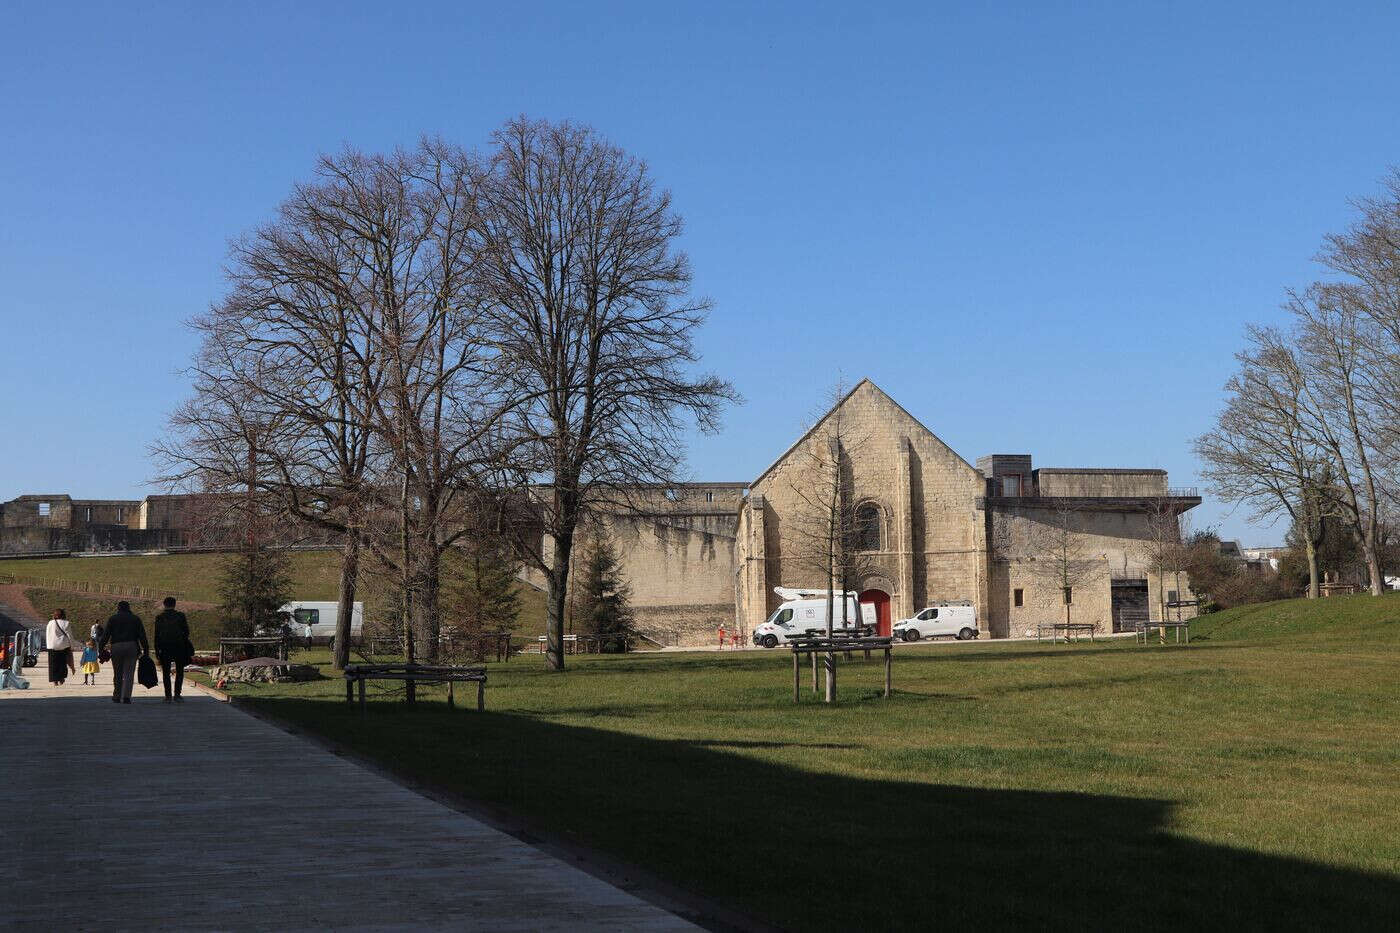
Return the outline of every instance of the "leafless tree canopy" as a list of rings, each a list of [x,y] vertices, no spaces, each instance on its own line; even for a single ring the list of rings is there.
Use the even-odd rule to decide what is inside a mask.
[[[297,186],[274,220],[234,243],[230,252],[228,296],[193,323],[203,340],[191,372],[194,396],[173,415],[171,436],[156,446],[171,485],[263,497],[296,521],[336,537],[342,544],[341,620],[348,627],[362,548],[397,582],[406,656],[436,652],[442,559],[447,550],[490,524],[493,535],[511,530],[522,555],[550,577],[551,658],[562,667],[562,612],[574,531],[589,509],[641,484],[672,482],[684,457],[681,434],[690,419],[710,430],[733,390],[716,376],[694,376],[693,332],[703,322],[709,303],[691,297],[689,262],[675,247],[682,223],[643,165],[583,127],[519,119],[498,130],[486,158],[434,139],[386,156],[348,151],[321,159],[313,182]],[[337,663],[344,664],[348,630],[338,636]]]
[[[1373,594],[1383,591],[1382,529],[1392,524],[1400,481],[1400,171],[1389,176],[1382,196],[1357,201],[1358,219],[1349,230],[1328,236],[1318,259],[1332,276],[1288,295],[1285,307],[1290,319],[1288,328],[1253,328],[1249,348],[1239,356],[1241,370],[1227,385],[1228,401],[1213,430],[1196,441],[1213,489],[1224,498],[1249,503],[1258,516],[1289,515],[1300,529],[1308,551],[1312,594],[1317,591],[1315,547],[1326,515],[1341,515],[1362,545]]]
[[[646,167],[585,127],[517,118],[494,134],[495,154],[488,177],[480,274],[490,326],[506,364],[501,369],[512,397],[521,400],[511,417],[511,430],[526,441],[507,468],[515,475],[511,485],[537,487],[543,537],[553,546],[546,552],[535,535],[520,537],[524,556],[548,576],[548,650],[553,667],[563,668],[562,637],[569,565],[576,529],[589,508],[621,498],[639,484],[667,484],[673,479],[685,453],[680,432],[691,418],[704,430],[714,430],[721,405],[735,396],[727,383],[714,376],[694,376],[694,332],[706,318],[709,302],[692,296],[689,261],[675,246],[683,226],[667,192],[657,190]]]

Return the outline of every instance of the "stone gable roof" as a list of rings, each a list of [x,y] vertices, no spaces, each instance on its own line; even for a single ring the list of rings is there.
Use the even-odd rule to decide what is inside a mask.
[[[777,458],[750,484],[750,488],[756,487],[807,440],[840,408],[844,405],[863,388],[867,387],[883,400],[891,405],[919,431],[947,451],[970,471],[976,473],[976,468],[944,442],[920,421],[870,379],[867,377],[862,379]]]

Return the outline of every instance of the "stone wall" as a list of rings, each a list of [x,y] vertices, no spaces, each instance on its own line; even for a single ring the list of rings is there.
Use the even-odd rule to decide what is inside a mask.
[[[1075,529],[1077,562],[1082,562],[1086,572],[1072,593],[1071,622],[1097,622],[1102,632],[1112,631],[1111,590],[1113,577],[1147,580],[1150,612],[1154,619],[1161,614],[1163,590],[1177,589],[1178,584],[1171,574],[1163,582],[1151,568],[1151,518],[1148,512],[1119,509],[1084,509],[1061,513],[1050,503],[1035,506],[1019,499],[1016,504],[989,502],[993,560],[991,571],[992,582],[986,617],[988,632],[994,637],[1021,636],[1038,622],[1064,621],[1064,608],[1053,558],[1044,552],[1043,544],[1065,520]],[[1183,573],[1181,585],[1181,598],[1192,598]],[[1015,607],[1015,592],[1021,589],[1023,606]]]
[[[177,530],[168,531],[132,529],[125,526],[91,526],[79,529],[34,527],[0,527],[0,554],[19,555],[30,553],[90,553],[161,550],[181,547],[184,543],[184,533]]]
[[[1167,476],[1164,470],[1039,468],[1035,471],[1039,495],[1071,497],[1133,497],[1164,496],[1168,493]]]

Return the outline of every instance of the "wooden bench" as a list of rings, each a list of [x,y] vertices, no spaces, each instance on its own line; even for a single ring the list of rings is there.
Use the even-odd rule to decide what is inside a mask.
[[[512,643],[513,633],[502,631],[488,631],[468,633],[442,633],[439,642],[439,650],[444,652],[469,651],[479,660],[484,660],[493,653],[497,662],[509,661],[514,648]]]
[[[366,709],[366,698],[365,685],[367,680],[385,680],[405,682],[412,685],[447,683],[449,687],[448,704],[455,706],[454,683],[475,683],[477,687],[477,711],[484,711],[484,689],[487,677],[485,666],[463,666],[408,664],[393,664],[348,664],[344,672],[346,683],[346,702],[353,702],[357,685],[360,711],[363,716]],[[409,702],[413,702],[413,693],[410,689]]]
[[[1147,644],[1149,630],[1155,629],[1159,630],[1159,639],[1165,644],[1165,632],[1169,629],[1173,630],[1174,643],[1182,644],[1182,633],[1185,632],[1185,644],[1189,645],[1190,633],[1189,635],[1190,620],[1177,620],[1153,621],[1146,620],[1135,623],[1133,629],[1138,643]]]
[[[892,684],[892,651],[893,639],[889,637],[848,637],[838,636],[828,639],[823,636],[792,639],[787,643],[793,655],[794,702],[800,702],[800,658],[803,654],[810,656],[813,694],[818,694],[818,655],[830,652],[844,654],[846,660],[851,660],[851,651],[862,651],[868,660],[872,651],[882,651],[884,655],[884,697],[890,697]]]
[[[229,648],[238,647],[257,649],[272,649],[276,658],[284,661],[288,660],[288,638],[281,636],[268,636],[266,637],[231,638],[220,638],[218,662],[221,666],[225,664]]]
[[[1044,623],[1036,625],[1036,635],[1038,643],[1048,636],[1053,643],[1057,642],[1062,633],[1067,644],[1087,634],[1091,642],[1094,641],[1094,636],[1098,627],[1096,623]]]
[[[603,634],[589,633],[576,635],[576,653],[590,654],[595,653],[607,653],[607,649],[611,646],[621,647],[621,653],[632,652],[636,638],[631,632],[616,632]]]

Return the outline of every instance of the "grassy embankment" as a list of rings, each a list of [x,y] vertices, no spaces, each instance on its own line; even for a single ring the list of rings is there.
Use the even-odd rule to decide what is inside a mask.
[[[1202,620],[1188,649],[1131,643],[933,645],[897,651],[893,700],[879,697],[880,665],[857,662],[841,668],[841,704],[792,703],[790,662],[783,652],[579,658],[559,677],[528,657],[492,666],[485,715],[428,702],[412,709],[382,698],[363,721],[343,703],[338,680],[238,690],[261,709],[379,760],[407,775],[513,810],[545,829],[609,852],[784,927],[837,929],[958,925],[1286,927],[1383,926],[1400,911],[1400,597],[1354,597],[1247,607]]]
[[[220,627],[219,613],[212,606],[220,600],[217,589],[225,554],[187,554],[0,560],[0,583],[12,578],[21,584],[57,582],[144,588],[179,595],[191,625],[194,643],[201,649],[217,646]],[[95,595],[79,592],[68,586],[63,589],[40,585],[27,585],[24,592],[38,613],[46,618],[55,608],[65,608],[77,631],[86,631],[93,622],[111,616],[117,600],[126,598],[148,623],[160,609],[160,597],[140,599],[119,595]],[[289,552],[289,569],[294,600],[336,600],[339,584],[338,554],[330,550]],[[544,602],[541,593],[522,585],[518,632],[543,632]]]

